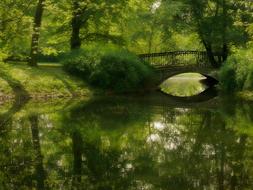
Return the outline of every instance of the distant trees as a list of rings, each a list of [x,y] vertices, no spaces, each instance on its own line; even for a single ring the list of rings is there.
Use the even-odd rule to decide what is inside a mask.
[[[155,51],[159,51],[161,47],[161,35],[162,37],[161,22],[159,8],[160,2],[152,0],[145,0],[141,1],[131,1],[126,12],[119,28],[122,34],[127,42],[127,47],[139,53],[150,53]]]
[[[233,31],[235,36],[235,32],[239,32],[238,28],[234,27],[234,18],[233,16],[238,7],[233,7],[228,0],[203,1],[197,0],[191,0],[189,5],[190,10],[191,12],[192,20],[195,24],[196,30],[207,52],[209,59],[214,66],[218,68],[219,64],[216,59],[215,61],[214,55],[215,51],[221,53],[224,61],[226,60],[228,55],[229,49],[229,44],[235,41],[235,40],[229,33]]]
[[[29,35],[31,22],[30,19],[30,12],[34,5],[33,0],[1,0],[0,3],[0,54],[4,57],[17,55],[24,54],[28,51],[29,47],[29,40],[30,36]]]
[[[219,65],[218,61],[213,57],[216,52],[221,54],[224,62],[227,58],[232,45],[236,45],[247,42],[247,35],[245,29],[245,21],[251,18],[245,18],[245,9],[246,7],[243,1],[225,0],[181,0],[181,9],[176,16],[177,16],[177,20],[184,24],[182,30],[186,30],[197,33],[208,54],[209,59],[213,65],[213,66],[218,67]],[[172,0],[164,0],[163,2],[166,4],[172,4],[175,2]]]

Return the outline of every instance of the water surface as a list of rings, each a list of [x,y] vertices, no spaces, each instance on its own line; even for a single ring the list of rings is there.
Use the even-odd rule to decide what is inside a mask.
[[[253,104],[235,99],[225,99],[218,97],[205,102],[197,103],[186,103],[175,100],[161,94],[157,94],[144,97],[121,97],[97,98],[89,100],[76,100],[37,102],[29,102],[13,111],[11,102],[0,106],[0,189],[8,190],[13,189],[58,189],[113,190],[195,190],[234,189],[247,190],[252,189],[253,185]]]

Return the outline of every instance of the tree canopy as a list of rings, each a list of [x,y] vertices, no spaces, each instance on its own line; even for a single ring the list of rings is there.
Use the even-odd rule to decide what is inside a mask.
[[[0,41],[1,57],[28,57],[32,58],[35,51],[39,56],[56,56],[62,53],[94,43],[111,44],[115,44],[132,51],[136,53],[146,53],[173,50],[187,49],[196,50],[206,50],[212,63],[216,66],[217,62],[212,55],[217,52],[222,54],[224,61],[234,47],[243,46],[247,44],[252,36],[252,12],[253,6],[251,1],[237,0],[148,0],[141,1],[135,0],[111,0],[107,1],[99,0],[91,0],[87,1],[79,0],[31,0],[27,1],[23,0],[2,0],[0,4]]]

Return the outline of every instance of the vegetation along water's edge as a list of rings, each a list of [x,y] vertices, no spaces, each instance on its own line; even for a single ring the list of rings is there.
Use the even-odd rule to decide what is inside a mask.
[[[248,100],[253,100],[253,56],[252,51],[253,53],[253,48],[251,44],[250,44],[245,48],[241,48],[234,51],[232,55],[230,55],[220,71],[220,88],[224,93],[229,94],[235,94],[241,98]]]
[[[16,97],[25,98],[33,98],[37,99],[44,98],[53,98],[74,97],[91,96],[91,91],[89,87],[81,80],[64,72],[60,66],[52,64],[41,64],[37,67],[28,67],[22,64],[11,63],[0,63],[0,99],[1,101],[13,99]]]

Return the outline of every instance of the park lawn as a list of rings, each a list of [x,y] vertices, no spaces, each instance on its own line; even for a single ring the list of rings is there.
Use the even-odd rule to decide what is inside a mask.
[[[0,62],[0,96],[14,97],[17,93],[20,88],[27,93],[31,97],[37,98],[50,97],[63,97],[86,96],[90,96],[91,92],[88,87],[83,81],[64,72],[62,68],[59,64],[41,64],[37,67],[28,67],[27,65],[20,63],[4,63]]]

